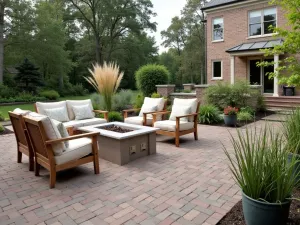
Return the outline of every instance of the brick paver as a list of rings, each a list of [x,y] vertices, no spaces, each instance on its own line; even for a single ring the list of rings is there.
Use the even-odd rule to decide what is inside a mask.
[[[239,189],[232,178],[227,166],[227,161],[222,149],[222,142],[230,147],[229,130],[235,135],[236,130],[232,128],[199,125],[199,141],[193,141],[193,135],[182,136],[180,148],[176,148],[172,139],[161,136],[157,137],[157,154],[133,162],[124,166],[119,166],[100,159],[101,174],[94,176],[92,164],[87,164],[70,170],[59,172],[55,189],[48,189],[49,175],[46,170],[41,170],[41,177],[35,177],[33,172],[28,172],[28,158],[24,155],[22,164],[16,163],[17,154],[14,134],[0,136],[0,224],[82,224],[86,225],[125,224],[185,224],[200,224],[211,225],[215,224],[241,199]],[[259,121],[256,126],[263,126],[265,122]]]

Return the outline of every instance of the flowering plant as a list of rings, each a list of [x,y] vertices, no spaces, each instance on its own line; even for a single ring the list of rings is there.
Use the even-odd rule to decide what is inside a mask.
[[[238,111],[238,108],[233,107],[229,106],[225,108],[224,111],[224,115],[237,115]]]

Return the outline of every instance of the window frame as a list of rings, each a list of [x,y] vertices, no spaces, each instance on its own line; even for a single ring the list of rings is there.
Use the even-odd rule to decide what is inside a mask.
[[[212,60],[212,80],[222,80],[223,78],[223,61],[221,60]],[[214,74],[214,63],[216,63],[219,62],[221,63],[221,76],[219,77],[215,77]]]
[[[212,18],[212,42],[220,42],[224,41],[224,29],[225,31],[224,26],[224,17],[214,17],[216,18]],[[222,19],[223,25],[222,30],[223,28],[222,39],[216,40],[214,38],[214,29],[215,31],[214,26],[214,24],[215,26],[214,21],[218,19]],[[217,28],[220,29],[222,28]]]
[[[268,7],[270,8],[266,8],[258,10],[252,10],[248,12],[248,36],[249,38],[262,37],[267,36],[271,36],[277,33],[274,33],[276,32],[270,33],[265,34],[265,22],[270,22],[275,21],[276,25],[276,29],[278,26],[278,12],[277,7]],[[259,11],[261,15],[261,23],[260,21],[261,29],[261,34],[257,35],[251,35],[251,31],[250,26],[259,23],[256,23],[250,24],[250,18],[251,20],[250,14],[253,12],[257,12]],[[264,18],[264,13],[266,10],[270,10],[271,9],[275,9],[275,16],[276,16],[275,20],[265,21]]]

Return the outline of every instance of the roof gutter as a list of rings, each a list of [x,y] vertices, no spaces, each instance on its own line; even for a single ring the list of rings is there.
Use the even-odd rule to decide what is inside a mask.
[[[211,9],[225,6],[235,4],[246,1],[248,0],[237,0],[235,1],[229,2],[216,5],[205,7],[205,6],[200,9],[203,11]]]

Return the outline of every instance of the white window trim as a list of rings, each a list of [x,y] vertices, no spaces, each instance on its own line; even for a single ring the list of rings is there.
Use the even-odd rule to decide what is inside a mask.
[[[223,61],[221,60],[213,60],[212,63],[212,80],[223,80]],[[221,77],[214,77],[214,63],[217,62],[221,62]]]
[[[278,12],[277,7],[267,7],[269,8],[265,8],[260,10],[252,10],[248,12],[248,35],[247,39],[259,38],[268,37],[278,34],[276,33],[265,34],[257,35],[252,35],[251,37],[250,32],[250,14],[251,12],[260,11],[261,13],[261,24],[262,28],[261,31],[264,32],[264,16],[263,12],[268,9],[275,9],[276,11],[276,29],[278,26]]]
[[[224,38],[225,28],[224,17],[214,17],[216,18],[212,18],[212,42],[224,42]],[[223,38],[219,40],[214,40],[214,20],[216,20],[217,19],[223,19]]]

